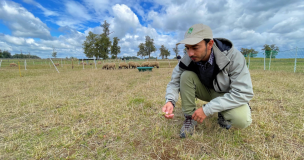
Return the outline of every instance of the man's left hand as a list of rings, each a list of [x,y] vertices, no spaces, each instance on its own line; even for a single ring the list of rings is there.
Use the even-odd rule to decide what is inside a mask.
[[[202,107],[201,107],[195,111],[192,116],[192,119],[200,123],[202,123],[205,118],[207,117],[204,112]]]

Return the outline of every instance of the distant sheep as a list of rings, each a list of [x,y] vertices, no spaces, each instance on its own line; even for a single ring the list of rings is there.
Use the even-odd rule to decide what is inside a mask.
[[[101,61],[98,61],[98,64],[101,64]]]
[[[82,62],[79,64],[83,65],[81,64],[86,65],[86,62]]]
[[[19,66],[15,63],[10,63],[10,67],[12,67],[17,66],[15,67]]]
[[[108,63],[105,63],[102,68],[103,69],[108,69]]]
[[[149,67],[155,67],[159,68],[159,63],[157,62],[150,62]]]
[[[129,62],[128,64],[129,68],[133,68],[132,69],[137,67],[136,63],[134,62]]]
[[[124,68],[128,69],[128,64],[124,62],[122,62],[120,63],[118,68],[120,69]]]
[[[148,62],[144,62],[140,65],[143,67],[149,67],[149,62],[147,61]]]
[[[110,63],[109,65],[108,63],[108,68],[106,69],[112,69],[113,67],[113,70],[116,69],[116,64],[114,63]]]
[[[59,66],[59,63],[55,63],[55,66]]]
[[[89,65],[93,65],[93,63],[89,63]]]

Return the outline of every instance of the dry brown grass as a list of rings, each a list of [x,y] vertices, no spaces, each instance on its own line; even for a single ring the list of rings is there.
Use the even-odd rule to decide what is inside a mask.
[[[0,70],[0,159],[59,159],[63,158],[70,159],[303,159],[304,155],[304,120],[303,116],[304,83],[300,81],[304,78],[304,74],[255,70],[251,71],[255,96],[251,102],[253,123],[248,128],[241,130],[233,128],[227,131],[217,126],[216,115],[207,118],[202,124],[197,127],[194,136],[181,140],[178,135],[183,119],[179,101],[175,110],[175,117],[172,121],[164,119],[159,113],[161,108],[164,104],[165,88],[171,77],[172,68],[153,69],[153,72],[138,72],[138,70],[106,70],[85,68],[87,69],[62,69],[59,74],[53,70],[31,70],[23,71],[24,77],[20,78],[18,70]],[[199,101],[197,106],[201,106],[205,102]]]

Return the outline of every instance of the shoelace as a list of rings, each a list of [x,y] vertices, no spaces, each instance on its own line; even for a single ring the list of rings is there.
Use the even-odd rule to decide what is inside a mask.
[[[191,126],[192,122],[192,115],[188,115],[184,117],[186,118],[184,122],[185,126],[185,128],[189,128]]]

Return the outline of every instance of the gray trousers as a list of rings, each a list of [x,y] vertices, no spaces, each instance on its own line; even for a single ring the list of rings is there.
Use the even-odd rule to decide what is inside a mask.
[[[217,97],[222,96],[226,93],[219,93],[214,91],[214,89],[210,89],[204,86],[201,82],[198,77],[194,72],[190,71],[184,71],[181,76],[180,83],[180,92],[182,103],[182,110],[184,114],[188,115],[192,115],[196,109],[195,98],[208,102]],[[233,109],[227,110],[221,112],[225,119],[231,122],[232,126],[239,128],[245,128],[250,125],[252,121],[251,116],[251,112],[249,107],[248,104],[245,104]]]

